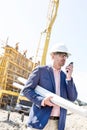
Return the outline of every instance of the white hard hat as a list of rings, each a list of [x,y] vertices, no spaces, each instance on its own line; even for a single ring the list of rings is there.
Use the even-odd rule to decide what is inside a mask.
[[[72,54],[70,53],[69,52],[66,46],[67,45],[62,44],[58,45],[55,45],[51,48],[50,53],[57,52],[61,52],[69,54],[67,55],[69,56]]]

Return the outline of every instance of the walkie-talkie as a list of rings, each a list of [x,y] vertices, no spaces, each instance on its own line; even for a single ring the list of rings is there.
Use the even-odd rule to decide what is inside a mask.
[[[73,66],[73,62],[70,62],[69,65],[71,65],[72,64]],[[68,69],[66,72],[68,73]]]

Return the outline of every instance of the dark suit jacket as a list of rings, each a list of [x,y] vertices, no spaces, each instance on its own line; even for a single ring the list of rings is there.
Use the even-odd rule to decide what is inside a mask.
[[[23,93],[27,98],[33,102],[33,104],[30,111],[29,115],[28,126],[38,129],[43,129],[47,123],[49,119],[51,113],[52,107],[44,106],[46,107],[41,106],[41,103],[44,97],[41,97],[43,96],[37,94],[34,89],[35,89],[37,85],[39,85],[44,88],[54,93],[55,93],[55,83],[53,71],[52,67],[48,66],[44,66],[40,67],[40,66],[33,70],[33,71],[30,75],[28,79],[24,89],[23,88]],[[75,101],[77,97],[77,93],[75,85],[72,78],[70,81],[66,81],[66,76],[64,72],[62,70],[60,73],[60,96],[71,101]],[[65,125],[66,115],[67,110],[63,109],[65,108],[60,108],[60,118],[58,122],[58,130],[64,130]]]

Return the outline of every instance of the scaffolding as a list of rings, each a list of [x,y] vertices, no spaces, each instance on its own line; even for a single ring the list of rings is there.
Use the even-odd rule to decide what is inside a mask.
[[[13,105],[13,106],[15,105],[20,92],[20,89],[14,86],[13,87],[13,82],[17,82],[17,83],[21,84],[17,79],[19,76],[27,79],[32,70],[33,66],[33,62],[29,59],[27,58],[17,50],[14,48],[8,45],[7,44],[4,48],[3,46],[4,52],[2,56],[0,56],[0,105],[5,105],[3,106],[9,105]]]

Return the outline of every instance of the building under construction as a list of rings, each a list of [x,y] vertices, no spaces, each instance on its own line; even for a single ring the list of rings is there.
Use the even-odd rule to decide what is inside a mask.
[[[32,60],[29,59],[25,57],[25,55],[20,53],[17,48],[14,48],[8,45],[7,44],[4,48],[3,46],[4,51],[2,55],[0,57],[0,105],[3,106],[12,105],[13,107],[16,103],[20,90],[20,89],[14,86],[13,87],[13,82],[17,82],[17,83],[21,84],[18,80],[17,78],[19,77],[23,77],[23,78],[27,79],[32,70],[33,66],[33,64]]]

